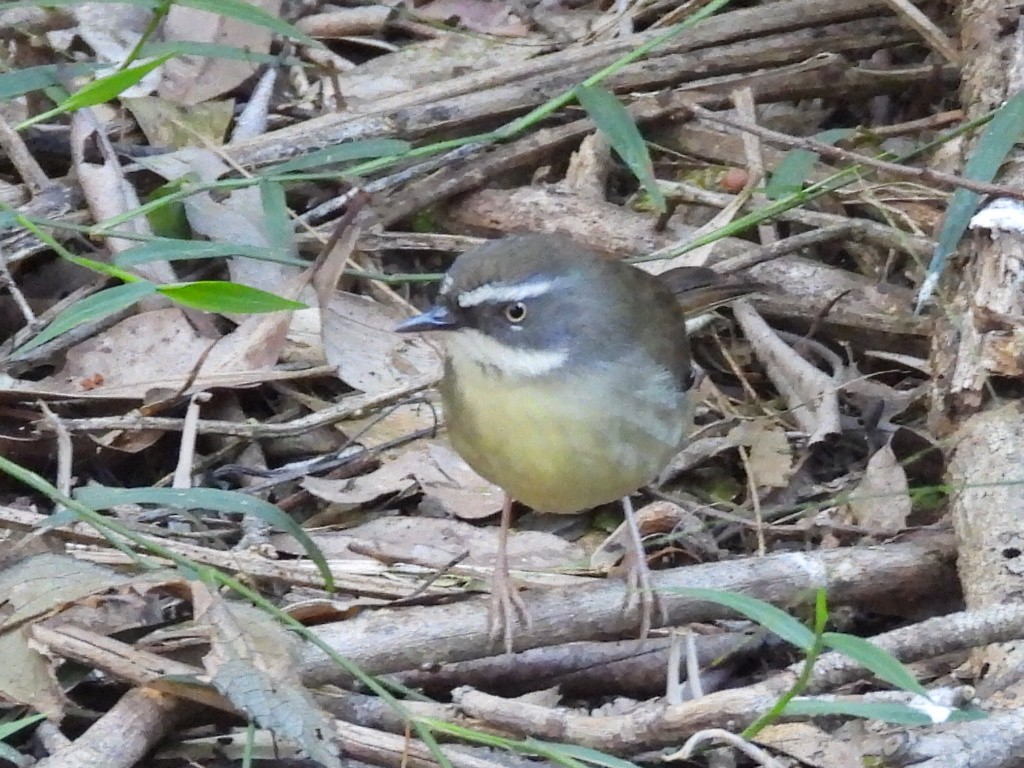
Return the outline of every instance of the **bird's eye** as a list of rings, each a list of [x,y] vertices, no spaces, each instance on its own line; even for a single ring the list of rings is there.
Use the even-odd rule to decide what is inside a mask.
[[[516,302],[506,306],[504,313],[507,319],[513,323],[521,323],[525,318],[527,314],[527,306],[522,302]]]

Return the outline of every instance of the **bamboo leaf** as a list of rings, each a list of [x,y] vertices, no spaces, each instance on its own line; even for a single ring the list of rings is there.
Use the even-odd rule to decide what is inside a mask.
[[[815,637],[812,631],[784,611],[766,602],[746,595],[701,588],[680,588],[665,591],[721,605],[743,615],[766,628],[784,640],[805,651],[809,651],[814,645]]]
[[[645,142],[636,124],[626,109],[613,93],[601,86],[579,86],[576,90],[577,98],[597,127],[605,136],[614,150],[636,177],[659,212],[666,211],[666,201],[653,175],[653,165]]]
[[[306,308],[305,304],[286,299],[262,290],[226,281],[199,281],[182,284],[157,287],[159,292],[179,304],[204,311],[223,313],[262,313]]]
[[[133,305],[145,297],[153,294],[157,289],[156,285],[147,281],[137,281],[105,289],[76,303],[57,315],[51,323],[38,334],[12,353],[13,359],[22,356],[29,351],[85,323],[103,319]]]
[[[210,488],[173,489],[169,488],[115,488],[97,485],[91,485],[76,489],[74,497],[84,504],[96,509],[106,509],[125,503],[161,505],[184,509],[205,509],[232,514],[252,514],[295,538],[318,568],[329,590],[333,588],[333,578],[322,552],[296,521],[272,504],[255,497],[234,491]]]

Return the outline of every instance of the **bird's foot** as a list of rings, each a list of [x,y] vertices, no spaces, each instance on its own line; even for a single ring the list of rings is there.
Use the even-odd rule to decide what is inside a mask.
[[[638,606],[640,613],[640,639],[646,639],[652,627],[654,613],[657,609],[661,625],[668,624],[668,616],[666,608],[660,596],[653,590],[650,570],[645,557],[637,557],[635,553],[631,552],[626,555],[626,591],[623,607],[623,612],[629,614]]]
[[[504,641],[505,652],[509,654],[513,653],[513,625],[517,617],[528,630],[532,628],[532,619],[525,603],[506,570],[498,568],[493,575],[490,588],[491,597],[488,615],[489,636],[491,643],[496,642],[500,634]]]
[[[650,631],[655,608],[659,611],[660,624],[664,625],[668,623],[668,612],[663,602],[653,589],[652,581],[640,530],[630,497],[626,496],[622,499],[625,521],[630,534],[631,545],[626,554],[624,564],[627,570],[626,589],[624,612],[631,612],[634,600],[639,601],[641,627],[640,632],[641,639],[645,639]]]

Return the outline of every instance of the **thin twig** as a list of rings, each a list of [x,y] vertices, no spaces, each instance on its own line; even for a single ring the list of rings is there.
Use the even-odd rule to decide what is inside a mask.
[[[800,251],[813,245],[847,237],[858,229],[853,221],[846,221],[789,237],[762,246],[744,254],[728,258],[714,264],[714,269],[718,272],[726,274],[749,269],[759,264],[776,259],[788,254]]]
[[[931,169],[912,167],[869,157],[809,138],[797,137],[768,129],[755,124],[725,117],[720,113],[705,108],[697,104],[692,104],[692,111],[700,120],[719,125],[724,125],[757,135],[769,141],[789,147],[809,150],[825,157],[847,161],[900,177],[929,182],[941,187],[952,190],[963,188],[985,195],[1024,199],[1024,190],[1015,187],[978,181],[951,174],[938,172]]]
[[[713,740],[723,742],[736,749],[765,768],[783,768],[782,763],[776,760],[764,750],[739,736],[724,729],[713,728],[700,731],[692,735],[680,750],[670,757],[677,759],[689,759],[702,742]]]
[[[372,411],[422,390],[436,383],[437,377],[431,376],[415,380],[394,390],[369,396],[355,396],[335,405],[304,417],[280,424],[243,423],[223,420],[203,420],[197,424],[198,434],[221,434],[261,439],[299,435],[336,422],[361,418]],[[180,418],[136,416],[132,413],[123,416],[76,419],[65,420],[65,427],[71,432],[93,432],[117,429],[128,431],[155,430],[160,431],[178,431],[184,428],[184,420]]]

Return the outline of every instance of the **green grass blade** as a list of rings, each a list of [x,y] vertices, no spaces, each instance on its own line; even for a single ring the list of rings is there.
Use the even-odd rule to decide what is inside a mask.
[[[264,227],[269,241],[270,247],[273,251],[291,255],[295,247],[294,231],[291,222],[287,206],[284,188],[281,183],[264,179],[260,179],[259,188],[264,218]]]
[[[981,135],[964,169],[964,177],[975,181],[992,182],[1011,149],[1024,133],[1024,93],[1019,93],[1009,99],[995,114]],[[918,312],[933,293],[949,256],[953,254],[970,221],[981,199],[979,193],[960,188],[955,191],[950,202],[925,279],[922,284],[917,304]]]
[[[173,238],[157,238],[121,252],[115,257],[115,263],[121,267],[128,267],[155,261],[182,261],[237,256],[304,267],[310,266],[307,261],[265,247],[234,243],[190,240]]]
[[[855,660],[871,671],[877,677],[901,689],[924,696],[928,693],[906,666],[890,654],[868,640],[848,634],[827,632],[821,637],[825,645]]]
[[[561,754],[577,761],[602,768],[638,768],[636,763],[587,747],[564,743],[543,742],[533,739],[526,739],[527,746],[536,746],[543,745],[550,750],[556,750]]]
[[[168,54],[179,56],[185,55],[206,57],[206,58],[244,61],[255,64],[267,64],[287,66],[307,66],[304,62],[294,57],[285,57],[284,61],[278,54],[258,52],[239,47],[215,43],[181,40],[174,41],[160,41],[147,43],[140,51],[140,56],[147,57],[162,56]]]
[[[766,184],[764,194],[769,200],[777,200],[801,190],[819,158],[819,154],[811,150],[795,149],[786,153]],[[813,136],[816,141],[832,145],[854,134],[854,129],[843,128],[823,131]]]
[[[221,313],[264,313],[278,311],[306,309],[305,304],[283,298],[271,293],[247,286],[225,281],[198,281],[184,284],[159,286],[157,290],[166,297],[184,306],[205,311]]]
[[[942,707],[934,707],[926,705],[921,707],[897,702],[865,702],[828,700],[828,698],[794,698],[786,707],[785,712],[786,716],[804,716],[809,717],[842,715],[873,719],[904,725],[926,726],[944,722],[959,722],[985,719],[987,714],[977,710],[958,710]]]
[[[105,289],[76,303],[57,315],[53,321],[38,334],[23,345],[12,352],[12,358],[16,358],[41,345],[85,323],[103,319],[133,305],[142,299],[156,292],[157,286],[147,281],[137,281]]]
[[[636,124],[620,101],[613,93],[601,86],[578,86],[576,93],[577,98],[597,127],[608,140],[611,146],[636,177],[659,212],[666,211],[666,201],[654,178],[652,161],[645,142]]]
[[[0,723],[0,742],[33,724],[45,718],[45,714],[36,714],[17,719],[10,722]]]
[[[286,162],[261,169],[260,175],[266,177],[307,170],[312,168],[319,169],[323,167],[352,160],[373,159],[400,155],[411,149],[411,143],[402,140],[392,139],[369,139],[348,142],[318,150]]]
[[[296,521],[275,506],[261,499],[234,491],[208,488],[175,489],[165,488],[115,488],[93,485],[76,489],[73,497],[93,509],[108,509],[122,503],[151,504],[186,509],[206,509],[233,514],[250,514],[287,533],[297,540],[318,568],[329,591],[333,589],[333,578],[322,552]]]
[[[0,101],[10,100],[27,93],[52,87],[59,87],[63,88],[60,77],[61,72],[65,71],[71,77],[77,77],[91,74],[103,66],[97,62],[82,62],[70,65],[64,70],[59,68],[55,65],[44,65],[26,68],[0,74]]]
[[[701,588],[673,588],[664,591],[674,595],[680,595],[703,601],[712,602],[734,610],[766,628],[784,640],[807,652],[815,645],[815,637],[812,631],[784,611],[768,603],[746,595]]]
[[[139,65],[118,71],[90,83],[74,93],[54,108],[34,116],[20,123],[16,129],[21,130],[35,124],[49,119],[57,115],[104,103],[117,97],[126,90],[140,81],[149,73],[167,61],[174,54],[168,54]]]

